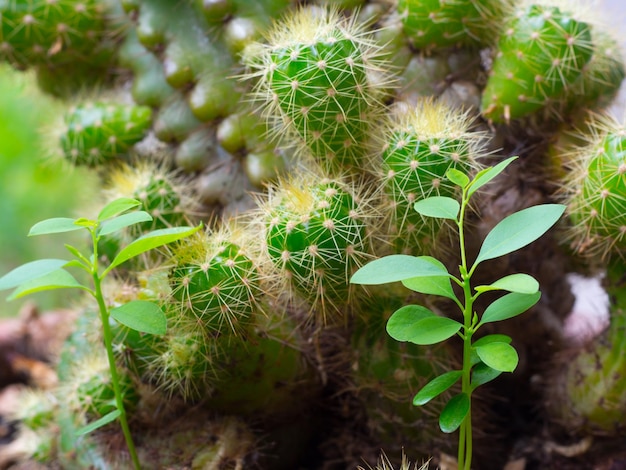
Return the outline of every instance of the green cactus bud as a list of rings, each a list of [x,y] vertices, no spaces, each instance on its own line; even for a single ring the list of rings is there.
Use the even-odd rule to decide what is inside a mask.
[[[156,114],[154,125],[154,131],[157,138],[162,141],[167,142],[181,142],[190,134],[201,126],[201,121],[194,115],[187,102],[184,95],[179,90],[168,97]]]
[[[176,165],[184,171],[188,173],[200,171],[207,167],[210,163],[216,151],[216,140],[212,129],[200,128],[189,135],[176,149],[175,158]]]
[[[142,106],[128,106],[109,103],[96,102],[75,107],[64,117],[67,128],[60,138],[61,147],[66,158],[71,162],[77,165],[95,166],[123,155],[129,150],[131,146],[143,139],[151,124],[151,118],[152,114],[150,108]]]
[[[326,313],[337,313],[337,308],[349,301],[350,286],[348,281],[352,273],[368,254],[368,221],[371,217],[367,203],[352,189],[340,181],[308,175],[294,176],[271,187],[268,200],[261,209],[262,217],[266,230],[265,239],[269,257],[293,288],[319,310],[326,321]],[[332,324],[337,318],[329,319]]]
[[[275,26],[268,35],[268,45],[257,44],[244,51],[244,61],[254,70],[248,77],[259,77],[256,96],[266,105],[265,114],[271,123],[280,124],[276,134],[295,134],[309,152],[326,168],[336,170],[347,167],[363,167],[363,155],[368,151],[368,138],[372,130],[371,124],[381,110],[379,86],[373,86],[370,74],[381,69],[374,59],[381,49],[353,22],[343,19],[337,11],[300,9]]]
[[[382,177],[384,181],[384,188],[392,207],[390,214],[391,233],[395,234],[395,243],[400,250],[420,253],[429,252],[433,247],[443,226],[441,219],[424,217],[413,210],[414,203],[418,200],[434,195],[455,197],[458,188],[446,178],[446,172],[453,167],[467,174],[476,168],[475,156],[478,154],[484,134],[477,132],[470,132],[472,121],[468,113],[449,108],[445,103],[422,100],[413,108],[401,112],[389,123],[381,134],[383,151],[382,156]]]
[[[222,232],[202,234],[191,238],[174,250],[173,257],[175,264],[170,273],[170,282],[173,296],[210,335],[244,332],[250,326],[261,292],[259,273],[255,263],[245,251],[246,243],[237,244],[237,235],[234,230],[224,230]]]
[[[534,3],[529,0],[506,20],[497,48],[497,53],[482,99],[482,112],[485,117],[495,122],[507,121],[528,115],[544,107],[552,100],[560,100],[565,90],[579,78],[593,51],[590,25],[573,17],[571,13],[545,3]]]
[[[174,89],[167,83],[161,62],[140,43],[137,37],[135,30],[131,29],[128,33],[120,50],[119,55],[121,65],[132,70],[133,74],[133,80],[131,92],[134,100],[137,104],[154,107],[161,106],[174,93]]]
[[[589,141],[588,145],[574,149],[572,153],[565,158],[572,167],[571,173],[564,178],[563,187],[572,226],[568,237],[577,253],[595,256],[599,254],[602,258],[624,255],[626,246],[626,203],[623,198],[626,193],[626,140],[624,126],[609,116],[594,119],[590,124],[592,134],[588,137]]]
[[[441,2],[437,0],[420,1],[416,0],[399,0],[397,8],[403,23],[405,32],[414,46],[418,48],[438,48],[459,45],[478,47],[490,46],[497,37],[501,23],[510,3],[508,0],[464,0],[449,2]]]

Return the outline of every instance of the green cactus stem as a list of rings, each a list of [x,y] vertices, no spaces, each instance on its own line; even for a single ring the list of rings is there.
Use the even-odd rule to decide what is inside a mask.
[[[270,189],[270,196],[261,209],[261,217],[265,226],[265,240],[269,257],[292,287],[328,320],[334,322],[325,315],[331,312],[338,313],[338,308],[348,303],[350,296],[349,279],[352,273],[368,255],[368,220],[372,223],[372,213],[366,202],[347,186],[339,181],[308,175],[303,175],[279,182]]]
[[[564,178],[563,184],[571,225],[568,238],[574,248],[579,254],[598,255],[602,258],[624,257],[626,245],[626,202],[623,197],[626,192],[626,138],[624,126],[610,116],[596,117],[589,125],[591,130],[588,145],[575,149],[566,159],[572,167],[572,172]]]
[[[261,294],[260,275],[256,264],[245,251],[245,245],[233,241],[232,233],[221,232],[212,234],[205,233],[190,240],[183,244],[174,251],[173,258],[175,264],[170,273],[170,283],[174,299],[181,303],[186,312],[192,316],[211,335],[231,333],[240,334],[249,328]]]
[[[449,1],[429,0],[425,1],[411,0],[399,0],[397,8],[403,23],[404,29],[411,42],[415,47],[429,49],[459,45],[479,47],[489,46],[496,40],[503,18],[508,9],[509,2],[505,0],[459,0]]]
[[[61,147],[66,158],[75,165],[95,166],[125,155],[133,145],[143,139],[151,125],[152,112],[150,108],[143,106],[122,105],[110,103],[98,102],[89,104],[84,104],[71,109],[65,116],[66,129],[60,138]]]
[[[244,51],[244,61],[253,70],[247,77],[258,78],[256,97],[266,104],[265,114],[271,124],[276,125],[275,134],[294,134],[303,147],[307,149],[323,167],[335,170],[363,166],[364,155],[368,153],[368,139],[377,115],[381,110],[379,87],[374,87],[370,76],[381,68],[374,58],[380,48],[352,21],[346,20],[335,10],[312,10],[303,8],[292,13],[268,33],[268,44],[257,44]]]
[[[556,6],[537,2],[526,1],[519,9],[506,20],[497,48],[497,53],[482,98],[482,112],[485,117],[495,122],[507,122],[530,114],[546,106],[553,100],[562,99],[565,90],[577,80],[591,57],[593,50],[590,24],[578,20],[569,13]]]
[[[480,150],[484,134],[470,131],[472,120],[468,113],[451,109],[444,103],[426,99],[418,102],[417,106],[400,112],[386,124],[380,136],[382,150],[382,178],[384,182],[384,189],[391,206],[390,215],[391,231],[397,250],[425,254],[433,249],[443,226],[439,219],[423,217],[412,209],[417,200],[436,195],[455,197],[457,188],[444,176],[451,167],[467,173],[477,168],[476,158]]]

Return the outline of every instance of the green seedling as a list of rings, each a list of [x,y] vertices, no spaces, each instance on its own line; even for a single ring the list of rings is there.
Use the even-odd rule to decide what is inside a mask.
[[[442,342],[456,335],[463,340],[463,365],[461,370],[453,370],[438,376],[423,387],[412,400],[415,406],[422,406],[461,380],[461,391],[449,400],[440,414],[439,422],[442,432],[449,433],[459,430],[458,469],[470,470],[472,457],[471,398],[475,389],[499,376],[503,372],[513,372],[518,365],[518,355],[511,343],[512,339],[506,335],[491,334],[472,342],[473,335],[485,324],[513,318],[533,306],[540,298],[539,284],[531,275],[520,273],[506,276],[489,285],[472,286],[472,277],[480,263],[506,255],[527,245],[539,238],[556,223],[565,210],[565,206],[558,204],[537,205],[512,214],[497,224],[486,237],[473,264],[468,264],[465,243],[465,218],[471,196],[505,169],[517,157],[512,157],[497,165],[480,171],[473,179],[456,169],[447,170],[447,178],[462,189],[461,201],[445,196],[428,197],[415,203],[414,209],[424,216],[455,221],[458,230],[461,262],[459,266],[459,277],[450,274],[441,261],[429,256],[390,255],[373,261],[359,269],[351,278],[352,283],[374,285],[400,281],[406,287],[415,292],[448,298],[456,304],[462,313],[462,323],[451,318],[441,317],[422,305],[406,305],[395,311],[387,322],[387,333],[397,341],[406,341],[420,345],[430,345]],[[488,306],[480,317],[473,307],[479,295],[490,291],[507,292]],[[453,290],[453,283],[463,290],[462,299]]]
[[[194,227],[176,227],[152,231],[136,239],[120,250],[108,266],[103,268],[99,265],[98,244],[101,238],[126,228],[153,219],[147,212],[135,210],[142,202],[129,198],[120,198],[109,203],[100,212],[95,220],[83,218],[52,218],[37,223],[30,229],[29,236],[87,230],[91,236],[92,253],[85,255],[71,245],[64,245],[74,258],[70,260],[56,259],[43,259],[24,264],[0,278],[0,290],[15,288],[9,299],[16,299],[32,293],[56,289],[77,288],[89,293],[98,303],[103,336],[115,399],[115,409],[77,431],[77,435],[85,435],[109,423],[119,420],[134,467],[139,470],[140,465],[127,421],[121,382],[112,346],[113,338],[109,321],[111,317],[123,325],[140,332],[161,335],[166,333],[166,316],[158,304],[142,300],[135,300],[114,308],[108,307],[102,291],[102,282],[113,269],[130,259],[153,249],[189,236],[200,229],[201,225]],[[85,271],[91,278],[91,285],[83,285],[66,269],[71,267]]]

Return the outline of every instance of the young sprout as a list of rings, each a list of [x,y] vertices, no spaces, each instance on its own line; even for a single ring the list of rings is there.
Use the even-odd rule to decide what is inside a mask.
[[[462,189],[461,201],[445,196],[428,197],[415,203],[414,209],[424,216],[453,220],[458,229],[461,261],[458,276],[450,274],[441,261],[429,256],[390,255],[373,261],[359,269],[351,278],[351,282],[357,284],[382,284],[400,281],[405,287],[422,294],[442,296],[453,301],[462,313],[462,322],[438,315],[422,305],[406,305],[397,310],[388,320],[387,331],[396,341],[406,341],[421,345],[433,345],[457,335],[463,340],[463,365],[461,370],[452,370],[437,377],[424,386],[413,399],[414,406],[422,406],[461,380],[461,392],[452,397],[441,412],[439,421],[442,432],[450,433],[459,429],[458,469],[465,470],[471,469],[472,451],[471,398],[475,389],[496,378],[503,372],[513,372],[518,365],[518,356],[509,336],[498,334],[488,335],[472,342],[473,336],[484,324],[513,318],[533,306],[540,299],[539,284],[531,275],[521,273],[508,275],[489,285],[473,286],[470,279],[481,262],[506,255],[527,245],[539,238],[557,222],[565,210],[565,206],[558,204],[537,205],[512,214],[497,224],[485,238],[476,259],[470,266],[467,258],[465,244],[465,216],[471,196],[505,169],[516,157],[512,157],[497,165],[480,171],[473,179],[456,169],[447,170],[447,178]],[[487,291],[502,291],[507,293],[490,304],[480,316],[473,309],[478,296]],[[458,298],[452,287],[453,282],[463,290],[462,298]]]
[[[119,198],[109,203],[101,210],[96,219],[51,218],[37,223],[30,229],[29,236],[87,230],[91,236],[92,252],[87,256],[71,245],[65,245],[74,260],[43,259],[27,263],[13,270],[0,278],[0,290],[15,288],[8,300],[16,299],[35,292],[57,289],[78,288],[88,293],[96,299],[99,308],[103,337],[115,398],[115,408],[77,431],[77,435],[85,435],[115,420],[119,420],[134,467],[139,470],[140,464],[127,421],[120,376],[116,364],[112,345],[113,341],[109,318],[139,332],[162,335],[166,333],[166,316],[158,304],[143,300],[134,300],[114,308],[109,308],[102,291],[102,281],[114,268],[129,260],[153,249],[189,236],[199,230],[203,224],[195,227],[184,226],[151,231],[136,239],[120,250],[108,266],[102,268],[99,263],[98,244],[101,238],[131,226],[152,220],[151,216],[145,211],[135,210],[142,202],[129,198]],[[78,268],[86,272],[91,278],[91,285],[83,285],[66,268]]]

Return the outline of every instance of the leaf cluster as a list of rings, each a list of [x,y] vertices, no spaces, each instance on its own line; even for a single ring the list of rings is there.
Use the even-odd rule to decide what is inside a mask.
[[[387,325],[387,333],[398,341],[406,341],[420,345],[431,345],[447,340],[456,335],[470,344],[469,357],[465,358],[463,369],[446,372],[432,380],[417,393],[412,403],[417,406],[423,405],[450,388],[466,375],[469,379],[461,392],[450,399],[440,415],[440,427],[445,432],[454,432],[469,414],[471,393],[478,387],[496,378],[503,372],[513,372],[518,364],[518,354],[511,344],[511,338],[504,335],[489,335],[472,342],[471,337],[484,324],[506,320],[523,313],[539,301],[541,295],[538,282],[531,275],[520,273],[508,275],[488,285],[471,286],[471,277],[481,262],[503,256],[526,246],[539,238],[556,223],[566,208],[558,204],[544,204],[531,207],[512,214],[500,221],[486,236],[476,258],[470,266],[466,261],[464,245],[464,216],[470,197],[504,170],[517,157],[512,157],[494,166],[482,170],[472,179],[456,169],[450,169],[445,176],[462,190],[461,202],[450,197],[438,196],[418,200],[413,206],[416,211],[425,216],[453,220],[459,229],[462,262],[458,276],[450,274],[442,262],[430,256],[391,255],[373,261],[359,269],[350,280],[356,284],[379,284],[399,282],[414,292],[444,297],[453,301],[463,313],[463,322],[441,316],[421,305],[406,305],[397,310],[389,319]],[[473,304],[480,295],[489,291],[500,291],[505,294],[493,302],[480,315],[473,310]],[[464,297],[459,299],[453,288],[454,283],[464,291]]]

